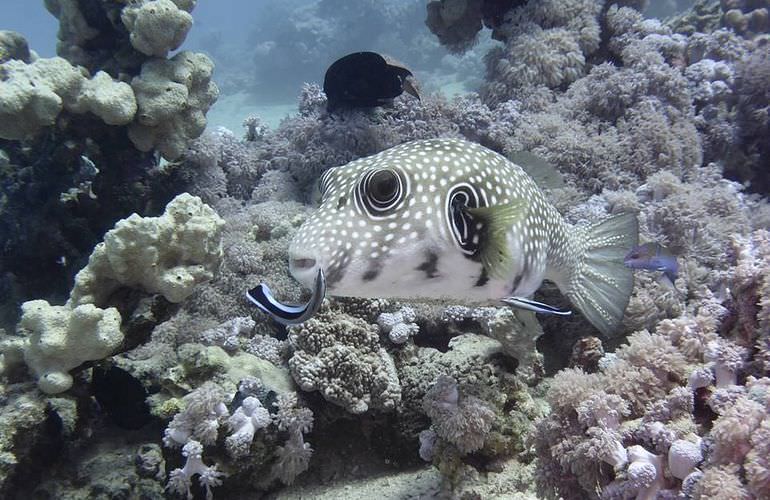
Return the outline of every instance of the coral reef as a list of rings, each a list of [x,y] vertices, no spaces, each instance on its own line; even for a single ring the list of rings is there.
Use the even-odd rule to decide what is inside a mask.
[[[175,469],[170,472],[168,489],[181,495],[186,495],[188,499],[192,497],[191,489],[192,479],[197,474],[199,484],[205,488],[207,500],[213,500],[212,487],[220,486],[222,483],[222,478],[223,474],[217,470],[216,464],[208,466],[203,462],[202,458],[203,446],[198,441],[190,440],[184,446],[182,451],[183,455],[186,459],[185,464],[182,468]]]
[[[100,118],[108,125],[125,125],[131,122],[137,109],[136,99],[128,84],[112,80],[107,73],[99,72],[90,80],[77,68],[62,58],[57,57],[49,59],[40,59],[28,64],[18,60],[10,60],[3,64],[4,79],[0,83],[0,119],[3,125],[0,129],[0,137],[4,139],[23,139],[34,135],[44,127],[53,125],[58,115],[64,108],[77,113],[91,112]]]
[[[481,400],[472,396],[464,395],[460,397],[456,380],[447,376],[441,376],[426,394],[422,404],[426,415],[431,419],[436,436],[441,438],[456,446],[461,453],[466,454],[482,448],[485,439],[490,432],[495,415],[493,410]],[[421,445],[424,436],[421,432]]]
[[[142,65],[141,73],[131,81],[131,86],[136,97],[137,113],[135,121],[129,126],[128,136],[140,151],[149,151],[155,149],[169,160],[177,159],[185,150],[190,140],[201,135],[206,125],[205,114],[218,97],[218,89],[211,79],[213,71],[213,63],[206,55],[186,51],[182,51],[170,59],[154,59]]]
[[[177,5],[184,2],[174,2],[170,0],[157,0],[128,6],[121,12],[121,20],[130,34],[129,39],[133,47],[140,52],[148,56],[165,57],[169,51],[177,49],[183,42],[193,23],[193,19],[189,12]],[[191,10],[194,2],[187,5],[187,10]]]
[[[73,380],[68,371],[89,360],[100,360],[112,354],[120,345],[123,340],[120,315],[115,308],[100,309],[92,304],[82,304],[75,307],[61,306],[52,306],[42,299],[23,303],[22,316],[19,326],[20,333],[25,336],[24,355],[25,362],[38,378],[38,387],[45,393],[54,394],[66,391],[72,386]]]
[[[411,337],[419,333],[419,326],[415,323],[416,315],[414,310],[408,306],[404,306],[396,312],[390,313],[385,312],[380,314],[377,319],[377,323],[380,327],[382,332],[386,333],[391,341],[397,344],[403,344]]]
[[[251,53],[260,76],[243,63],[224,78],[229,86],[269,84],[286,90],[280,65],[289,61],[317,81],[329,55],[385,35],[430,70],[449,64],[487,65],[479,91],[450,99],[426,92],[420,100],[398,97],[389,107],[328,113],[320,85],[308,82],[300,91],[296,112],[271,130],[258,115],[244,117],[245,136],[223,129],[205,131],[205,114],[217,96],[209,57],[178,49],[190,30],[194,0],[141,0],[134,2],[46,0],[46,7],[59,19],[59,58],[38,58],[19,35],[0,31],[0,230],[4,236],[0,289],[3,311],[0,352],[0,490],[21,498],[205,496],[211,498],[248,496],[484,498],[764,498],[770,495],[770,210],[767,200],[768,56],[766,2],[699,2],[685,14],[664,22],[643,16],[647,1],[449,0],[392,4],[320,0],[302,8],[286,4],[256,24]],[[571,224],[625,212],[637,214],[641,241],[661,244],[677,257],[679,272],[671,284],[654,270],[639,271],[621,333],[600,337],[580,318],[546,317],[499,307],[328,297],[313,319],[286,328],[250,306],[243,291],[265,281],[281,302],[300,302],[307,294],[287,273],[287,246],[309,213],[323,171],[408,141],[436,137],[463,137],[515,158],[528,151],[555,167],[566,183],[545,190],[548,198]],[[92,370],[116,365],[146,390],[151,417],[145,426],[125,434],[92,399]],[[534,298],[561,308],[567,301],[546,284]],[[437,40],[421,40],[411,31],[426,18]],[[494,46],[474,45],[487,35],[498,41]],[[220,46],[211,54],[233,58]]]
[[[207,56],[184,51],[166,61],[164,50],[176,49],[187,34],[195,1],[144,0],[130,3],[101,0],[85,3],[68,0],[47,0],[44,5],[59,21],[57,57],[39,58],[20,35],[4,31],[0,43],[0,145],[11,162],[2,172],[3,207],[0,211],[0,225],[4,234],[4,258],[0,267],[2,302],[18,303],[35,298],[58,299],[66,295],[71,280],[95,244],[116,221],[134,212],[155,216],[178,191],[173,184],[166,184],[153,149],[155,145],[169,161],[178,157],[205,128],[205,114],[217,96],[217,86],[210,80],[213,64]],[[13,307],[0,318],[7,328],[18,318]],[[46,269],[46,279],[39,279],[38,269]]]

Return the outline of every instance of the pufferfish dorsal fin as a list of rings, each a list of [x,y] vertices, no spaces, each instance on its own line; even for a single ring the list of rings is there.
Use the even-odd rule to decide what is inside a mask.
[[[517,199],[509,203],[486,207],[470,208],[465,209],[473,218],[483,224],[483,235],[480,244],[481,248],[479,256],[483,266],[489,276],[494,278],[505,279],[510,278],[512,263],[512,256],[508,244],[507,235],[517,220],[522,228],[527,215],[529,205],[522,199]]]
[[[524,151],[514,151],[507,155],[508,159],[522,168],[535,182],[541,189],[556,189],[565,187],[565,183],[562,174],[553,165],[543,158],[532,153]]]

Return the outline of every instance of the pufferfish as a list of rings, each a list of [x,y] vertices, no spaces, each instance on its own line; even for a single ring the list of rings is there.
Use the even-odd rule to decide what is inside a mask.
[[[545,279],[553,282],[600,332],[611,333],[619,326],[633,286],[633,271],[624,266],[624,255],[638,243],[638,225],[634,214],[621,214],[587,225],[569,225],[523,168],[501,155],[475,143],[456,139],[429,139],[406,143],[325,171],[320,179],[321,206],[300,227],[289,247],[289,266],[291,275],[308,288],[318,288],[321,276],[330,295],[372,298],[391,298],[415,301],[428,299],[467,304],[506,304],[543,313],[569,313],[530,299]]]

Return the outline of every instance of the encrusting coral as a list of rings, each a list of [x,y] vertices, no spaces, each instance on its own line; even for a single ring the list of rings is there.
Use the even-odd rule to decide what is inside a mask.
[[[132,79],[131,86],[136,97],[137,109],[136,119],[130,125],[128,131],[129,137],[140,151],[158,150],[166,159],[174,160],[184,152],[190,140],[201,135],[206,127],[206,113],[218,97],[219,90],[211,80],[213,69],[213,62],[203,54],[182,51],[169,59],[153,59],[144,64],[140,74]]]
[[[124,43],[137,51],[136,56],[110,61],[94,61],[109,51],[92,51],[97,44],[92,42],[110,21],[93,28],[89,23],[96,21],[92,13],[84,14],[73,1],[51,0],[46,5],[60,20],[60,57],[38,59],[30,63],[20,60],[3,61],[2,73],[8,76],[0,80],[0,137],[8,139],[25,139],[34,136],[44,127],[51,126],[63,109],[76,113],[92,112],[109,125],[129,125],[129,137],[140,151],[158,150],[169,160],[175,159],[183,153],[190,141],[202,133],[206,124],[205,114],[218,96],[218,89],[211,79],[214,64],[206,55],[184,51],[166,60],[167,51],[177,49],[185,39],[192,24],[191,11],[196,2],[161,0],[145,0],[123,6],[107,4],[101,14],[114,13],[124,26],[125,33],[113,28],[114,33],[104,38],[116,38],[115,44]],[[114,78],[118,72],[135,76],[129,83]],[[77,65],[83,65],[94,73],[89,80],[89,71]]]
[[[101,309],[91,304],[82,304],[75,307],[61,306],[52,306],[44,300],[26,301],[22,307],[22,319],[19,325],[19,333],[25,337],[23,346],[25,362],[37,377],[39,388],[45,393],[54,394],[66,391],[72,386],[73,377],[67,372],[88,360],[100,360],[112,354],[120,345],[123,340],[120,315],[116,308]]]
[[[124,82],[114,81],[107,73],[98,72],[91,79],[79,69],[60,57],[39,59],[29,64],[19,60],[10,60],[2,64],[2,71],[6,76],[0,80],[0,137],[6,139],[21,139],[35,134],[44,127],[53,125],[60,112],[64,109],[77,113],[91,112],[110,125],[125,125],[131,122],[137,109],[137,102],[130,86]]]
[[[221,234],[224,222],[213,209],[202,203],[200,199],[184,193],[170,202],[162,216],[155,218],[143,218],[135,214],[117,223],[114,229],[108,232],[91,255],[88,265],[78,273],[69,301],[71,305],[90,303],[102,304],[116,288],[121,286],[138,287],[149,293],[159,293],[171,302],[180,302],[190,295],[196,285],[212,279],[220,264],[222,257]]]
[[[177,49],[181,45],[193,23],[193,19],[189,12],[177,5],[183,2],[174,2],[170,0],[155,0],[155,1],[129,5],[121,13],[121,20],[129,32],[131,45],[144,54],[149,56],[166,57],[168,51]],[[191,10],[193,3],[186,10]]]

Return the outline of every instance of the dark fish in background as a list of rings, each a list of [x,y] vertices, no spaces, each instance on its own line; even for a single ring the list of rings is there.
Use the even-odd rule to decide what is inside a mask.
[[[102,409],[116,425],[122,428],[132,430],[141,428],[152,419],[146,399],[149,395],[141,382],[125,370],[115,366],[106,369],[96,365],[92,370],[92,382],[91,387],[93,395]]]
[[[330,112],[340,108],[374,107],[388,104],[396,97],[400,95],[405,91],[419,99],[419,95],[411,71],[396,61],[374,52],[357,52],[345,56],[332,63],[325,75],[323,89],[328,99],[327,108]]]
[[[655,242],[647,242],[633,248],[624,258],[624,264],[628,267],[634,269],[639,269],[663,272],[673,285],[677,277],[678,273],[678,264],[676,256],[668,249],[660,244]]]

